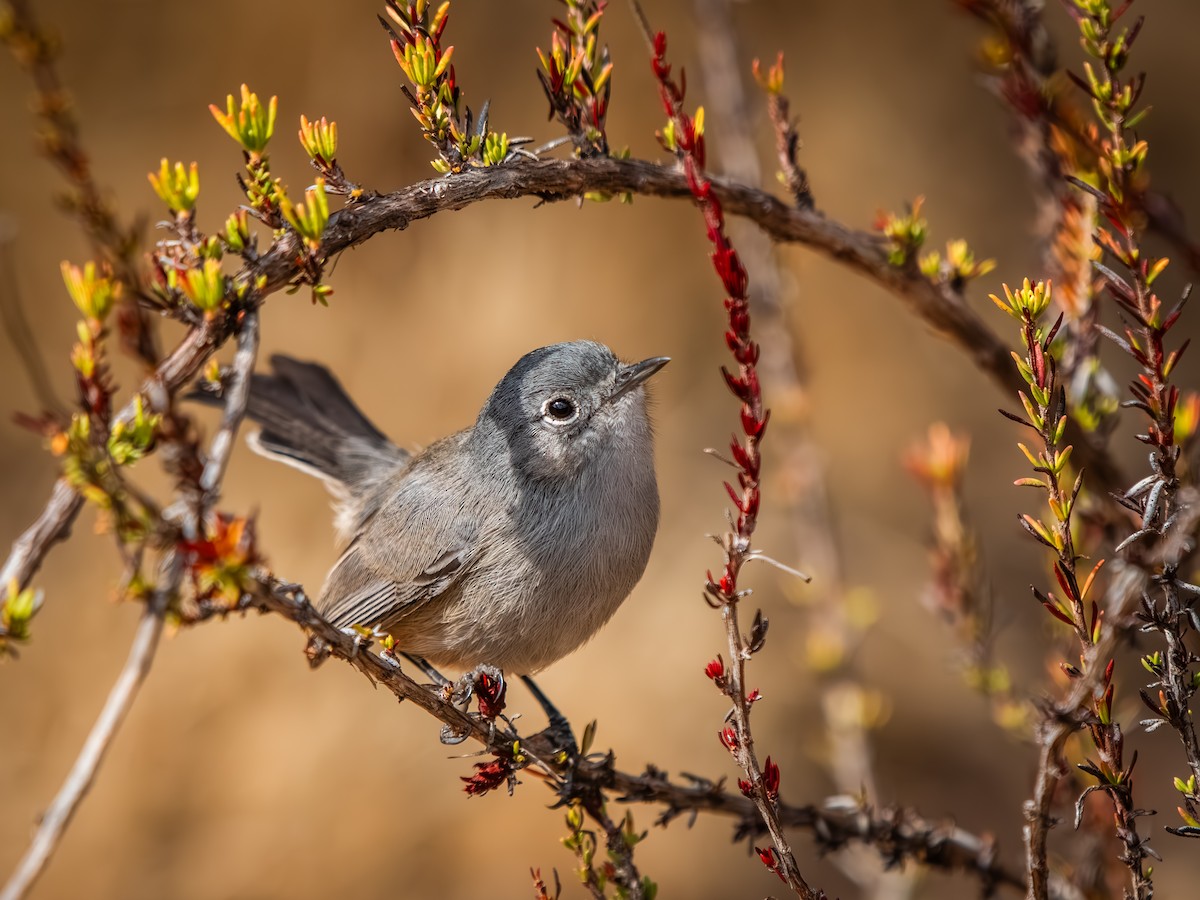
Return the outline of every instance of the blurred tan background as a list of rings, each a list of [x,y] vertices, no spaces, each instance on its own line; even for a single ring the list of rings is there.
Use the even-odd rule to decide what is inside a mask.
[[[734,777],[715,735],[726,708],[700,672],[724,642],[718,617],[700,601],[701,576],[719,557],[703,533],[723,528],[722,468],[699,451],[725,442],[736,415],[716,369],[725,359],[721,305],[697,215],[686,203],[637,198],[634,205],[489,203],[377,237],[337,262],[331,309],[312,308],[305,295],[272,297],[264,313],[264,354],[277,350],[330,363],[367,412],[401,443],[420,445],[469,423],[492,385],[520,354],[543,343],[585,337],[606,341],[626,359],[667,353],[675,360],[655,384],[664,520],[646,578],[613,622],[587,647],[539,679],[577,726],[599,718],[599,746],[613,746],[620,764]],[[147,686],[35,897],[192,898],[530,896],[528,867],[559,868],[569,896],[581,896],[549,793],[532,779],[515,793],[468,800],[458,779],[470,769],[436,741],[437,724],[336,663],[309,672],[299,631],[285,621],[254,616],[182,632],[164,644]],[[998,838],[1004,859],[1020,863],[1020,810],[1034,770],[1032,751],[999,731],[956,672],[954,642],[919,601],[926,578],[927,506],[898,463],[903,449],[937,418],[975,435],[969,492],[999,610],[1001,649],[1022,687],[1043,691],[1048,624],[1027,593],[1045,561],[1013,522],[1028,496],[1009,486],[1023,472],[1013,430],[994,411],[1006,399],[883,292],[799,247],[783,249],[796,341],[812,383],[811,425],[824,455],[847,583],[870,593],[881,617],[856,657],[866,680],[881,690],[890,714],[874,736],[880,802],[904,803]],[[161,216],[145,177],[162,156],[201,164],[200,226],[214,230],[237,203],[238,152],[205,110],[243,82],[281,102],[273,166],[295,193],[312,178],[293,134],[299,114],[338,120],[343,167],[357,182],[385,191],[432,175],[376,17],[377,3],[57,3],[37,4],[67,44],[63,72],[74,92],[96,172],[126,215]],[[735,5],[746,58],[783,51],[816,201],[831,215],[858,227],[923,192],[935,247],[959,235],[1000,267],[971,291],[996,328],[1009,328],[985,294],[1038,269],[1027,176],[1009,151],[1007,116],[975,81],[970,58],[981,32],[948,2],[756,0]],[[37,579],[48,600],[20,662],[0,668],[0,873],[6,873],[25,846],[31,823],[55,792],[124,659],[137,610],[111,602],[116,573],[108,540],[92,535],[90,511]],[[87,255],[76,228],[51,206],[58,180],[31,148],[28,85],[7,56],[0,63],[0,106],[5,122],[0,211],[15,230],[20,292],[65,395],[75,312],[59,283],[58,261]],[[814,592],[762,567],[747,574],[774,627],[751,677],[767,696],[756,717],[759,748],[781,762],[787,799],[805,803],[830,793],[818,703],[801,663],[806,616],[789,597]],[[461,81],[475,109],[489,96],[496,129],[554,138],[535,77],[535,46],[547,46],[553,2],[456,0],[448,31]],[[1200,214],[1195,148],[1200,142],[1192,38],[1200,29],[1200,7],[1189,0],[1141,0],[1148,21],[1135,60],[1150,70],[1148,134],[1155,184]],[[316,588],[334,557],[327,501],[318,483],[238,449],[222,506],[258,514],[261,543],[277,573]],[[639,847],[638,860],[669,897],[753,897],[778,889],[777,881],[729,840],[729,822],[702,817],[690,832],[680,820]],[[1177,745],[1136,729],[1136,661],[1120,681],[1122,713],[1143,756],[1137,802],[1164,814],[1142,822],[1167,860],[1156,868],[1162,898],[1193,897],[1200,867],[1193,847],[1160,831],[1173,820],[1169,772],[1183,771]],[[8,345],[3,348],[0,541],[9,542],[40,509],[56,470],[36,439],[7,423],[10,412],[35,409],[27,381]],[[609,141],[655,159],[660,106],[627,6],[615,2],[604,25],[616,66]],[[692,103],[704,102],[690,2],[648,0],[648,15],[671,35],[671,60],[689,67]],[[758,545],[804,568],[776,501],[781,430],[765,445],[769,481]],[[800,834],[795,839],[804,871],[834,897],[860,892]],[[933,874],[916,886],[917,897],[975,896],[973,881]],[[513,689],[509,710],[539,717],[526,693]],[[719,167],[722,122],[709,119],[710,147]],[[1053,3],[1048,15],[1075,60],[1063,17]],[[1134,472],[1145,460],[1128,439],[1121,447]],[[649,827],[657,810],[636,806],[636,821]]]

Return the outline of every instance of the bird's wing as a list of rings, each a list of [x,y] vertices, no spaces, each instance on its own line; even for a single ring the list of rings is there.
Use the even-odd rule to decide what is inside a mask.
[[[371,626],[392,622],[451,589],[479,558],[477,514],[450,502],[439,488],[440,481],[419,468],[405,476],[396,491],[362,527],[329,574],[318,605],[325,617],[338,628],[356,624]]]
[[[389,576],[372,564],[371,555],[356,541],[343,554],[328,577],[320,602],[321,613],[337,628],[358,624],[370,627],[396,620],[420,605],[442,595],[467,571],[477,555],[470,547],[462,546],[445,551],[411,579],[399,580]]]

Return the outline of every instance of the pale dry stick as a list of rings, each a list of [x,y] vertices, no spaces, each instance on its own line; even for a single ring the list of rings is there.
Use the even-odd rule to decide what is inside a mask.
[[[182,559],[173,550],[165,557],[161,569],[162,583],[153,593],[142,614],[128,658],[110,693],[67,778],[50,806],[43,815],[33,840],[0,894],[0,900],[20,900],[25,897],[43,871],[80,804],[90,789],[103,760],[150,670],[162,634],[164,613],[171,600],[178,592],[183,573]]]
[[[183,574],[183,563],[178,551],[172,550],[165,557],[159,573],[164,583],[153,594],[142,617],[130,656],[115,685],[66,782],[46,814],[30,847],[2,894],[0,900],[18,900],[23,897],[43,870],[88,790],[108,749],[150,669],[161,634],[164,613],[170,600],[178,594]],[[259,345],[258,314],[253,308],[244,313],[239,325],[238,348],[233,367],[233,379],[221,426],[213,439],[199,485],[202,492],[197,511],[182,516],[183,536],[195,540],[204,515],[218,496],[236,434],[243,419],[249,397],[249,387]],[[163,405],[156,395],[166,392],[168,404],[175,389],[155,380],[145,390],[155,407]]]
[[[224,399],[223,414],[220,426],[210,443],[208,457],[198,485],[204,494],[202,502],[203,507],[208,508],[217,500],[237,435],[245,416],[249,400],[252,377],[258,355],[260,340],[259,316],[256,304],[252,302],[242,315],[237,334],[237,348],[231,368],[228,387],[223,393]]]

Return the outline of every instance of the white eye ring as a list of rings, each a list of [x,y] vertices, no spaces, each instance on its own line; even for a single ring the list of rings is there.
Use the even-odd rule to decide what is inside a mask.
[[[544,420],[554,425],[568,425],[574,422],[579,416],[579,406],[571,397],[560,395],[548,399],[543,405],[541,411]]]

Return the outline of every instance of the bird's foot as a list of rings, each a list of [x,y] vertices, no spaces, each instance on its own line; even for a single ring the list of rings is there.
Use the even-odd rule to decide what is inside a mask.
[[[450,698],[451,702],[465,710],[473,697],[478,700],[479,712],[482,717],[488,719],[495,719],[504,709],[507,684],[501,670],[495,666],[482,664],[462,676],[454,683]]]

